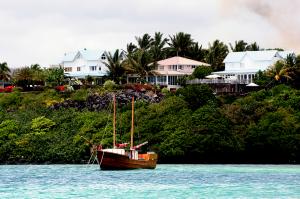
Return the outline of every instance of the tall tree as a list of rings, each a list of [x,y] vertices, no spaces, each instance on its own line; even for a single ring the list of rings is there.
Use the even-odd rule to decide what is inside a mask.
[[[3,88],[4,86],[4,81],[6,81],[10,79],[11,77],[10,72],[11,72],[6,62],[2,62],[4,63],[0,63],[0,80],[2,80],[3,84]]]
[[[139,74],[140,78],[143,79],[147,78],[150,73],[151,75],[151,73],[155,66],[154,64],[151,64],[152,60],[153,60],[151,55],[149,52],[142,49],[138,49],[135,53],[131,54],[128,54],[127,59],[125,63],[125,66],[128,71],[132,73]]]
[[[138,48],[142,49],[147,50],[149,49],[153,40],[150,35],[146,33],[147,34],[145,34],[141,37],[135,37],[138,44]]]
[[[39,85],[44,85],[46,77],[46,75],[45,71],[41,68],[39,64],[33,64],[30,67],[31,72],[32,70],[32,79],[34,82],[34,84]]]
[[[246,48],[247,51],[259,51],[260,49],[259,45],[255,42],[254,43],[248,44]]]
[[[33,84],[33,71],[30,67],[26,66],[26,67],[16,69],[13,74],[13,78],[16,85],[23,87],[24,89],[29,87],[29,85]]]
[[[252,51],[256,51],[260,50],[260,49],[257,43],[256,42],[249,44],[243,40],[238,40],[240,41],[235,41],[235,44],[233,45],[230,43],[229,43],[231,51],[234,52]]]
[[[238,40],[240,41],[235,41],[234,47],[231,43],[229,43],[230,47],[233,52],[239,52],[246,51],[247,45],[247,43],[243,40]]]
[[[169,46],[170,55],[173,56],[177,55],[178,56],[186,56],[188,53],[189,49],[192,45],[194,43],[192,37],[191,39],[191,35],[183,32],[179,32],[172,36],[168,36],[170,37],[170,42],[168,43],[170,47]]]
[[[107,58],[107,62],[103,62],[103,63],[109,70],[109,77],[111,77],[116,83],[120,82],[125,73],[125,69],[124,67],[122,54],[118,51],[120,50],[118,48],[113,54],[105,52],[105,54]]]
[[[208,51],[206,49],[202,49],[202,45],[199,46],[198,42],[194,42],[196,43],[193,43],[190,47],[188,51],[187,56],[188,57],[195,60],[201,61],[205,61],[205,56],[207,55]]]
[[[295,54],[290,54],[286,57],[285,64],[288,69],[287,70],[289,74],[290,78],[291,76],[291,81],[289,81],[293,87],[300,88],[300,56],[296,56]]]
[[[166,58],[166,56],[165,45],[166,45],[168,40],[167,38],[163,38],[163,34],[159,32],[155,32],[152,42],[151,41],[150,53],[152,56],[153,60],[155,63],[160,60]]]
[[[64,69],[61,67],[57,67],[59,68],[50,68],[46,70],[46,83],[51,86],[57,86],[62,84],[64,80]]]
[[[223,61],[227,55],[229,51],[228,50],[228,46],[222,42],[218,40],[215,40],[211,45],[209,42],[208,54],[207,52],[206,61],[210,64],[211,64],[213,70],[215,71],[224,70],[225,65],[224,67]]]
[[[136,45],[131,42],[128,44],[127,45],[127,53],[130,54],[134,53],[136,51],[137,47]]]
[[[279,60],[272,66],[267,70],[267,75],[270,77],[274,78],[275,81],[280,82],[286,81],[290,79],[291,79],[290,72],[289,73],[289,68],[287,66],[286,61],[282,60]]]

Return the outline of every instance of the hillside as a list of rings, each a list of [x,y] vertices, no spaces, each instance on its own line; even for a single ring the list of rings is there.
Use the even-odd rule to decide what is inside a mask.
[[[160,101],[153,101],[137,100],[135,114],[135,140],[136,144],[149,141],[148,149],[159,153],[159,163],[300,163],[300,91],[283,85],[277,86],[269,90],[262,90],[251,93],[247,96],[235,98],[230,96],[216,97],[207,85],[189,86],[183,89],[179,89],[175,94],[169,93]],[[45,91],[24,93],[16,92],[4,94],[0,94],[0,163],[85,163],[90,157],[90,146],[81,136],[85,137],[95,144],[101,142],[104,147],[112,146],[112,122],[111,105],[98,109],[59,106],[54,110],[53,106],[58,103],[63,103],[67,100],[85,104],[90,96],[96,94],[103,97],[108,91],[83,89],[68,93],[61,93],[51,89]],[[117,109],[117,116],[118,142],[125,142],[129,140],[131,112],[130,107],[124,104]]]

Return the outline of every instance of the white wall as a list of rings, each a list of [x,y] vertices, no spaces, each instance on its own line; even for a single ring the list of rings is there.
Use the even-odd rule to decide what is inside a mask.
[[[237,62],[229,62],[225,63],[225,71],[240,70],[241,66],[240,67],[241,64]]]
[[[76,58],[74,61],[68,62],[64,62],[62,63],[63,67],[72,67],[72,72],[65,72],[68,73],[68,74],[74,76],[72,75],[80,76],[89,75],[94,76],[92,75],[98,76],[108,72],[109,71],[107,67],[102,62],[102,60],[86,60],[81,57],[78,57],[80,58]],[[96,66],[96,70],[95,71],[91,71],[90,68],[90,66]],[[77,71],[77,67],[80,67],[80,71]],[[101,70],[99,70],[99,67],[101,67]]]
[[[249,56],[245,56],[241,61],[242,62],[226,62],[225,65],[225,71],[250,71],[248,70],[254,71],[265,70],[270,66],[274,64],[280,58],[274,57],[272,61],[256,61],[252,60]]]

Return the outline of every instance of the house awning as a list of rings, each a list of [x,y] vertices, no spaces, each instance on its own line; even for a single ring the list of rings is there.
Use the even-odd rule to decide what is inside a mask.
[[[192,73],[183,72],[177,71],[163,71],[155,70],[152,72],[156,75],[177,75],[182,76],[187,75],[191,75]]]

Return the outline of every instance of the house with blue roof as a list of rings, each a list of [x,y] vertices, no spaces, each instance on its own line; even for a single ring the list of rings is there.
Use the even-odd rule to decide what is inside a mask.
[[[107,58],[105,54],[105,51],[97,50],[91,50],[83,49],[85,50],[81,50],[74,52],[65,53],[63,58],[61,64],[64,69],[65,76],[72,77],[80,78],[84,78],[88,76],[97,77],[102,77],[107,75],[108,73],[108,69],[103,62],[107,62]]]
[[[259,70],[263,71],[267,69],[275,63],[276,61],[284,59],[290,54],[295,54],[291,51],[265,50],[263,51],[256,51],[234,52],[230,52],[226,57],[223,62],[225,65],[225,70],[223,71],[213,72],[213,74],[218,75],[227,80],[237,81],[237,82],[246,84],[251,83],[256,74]]]

